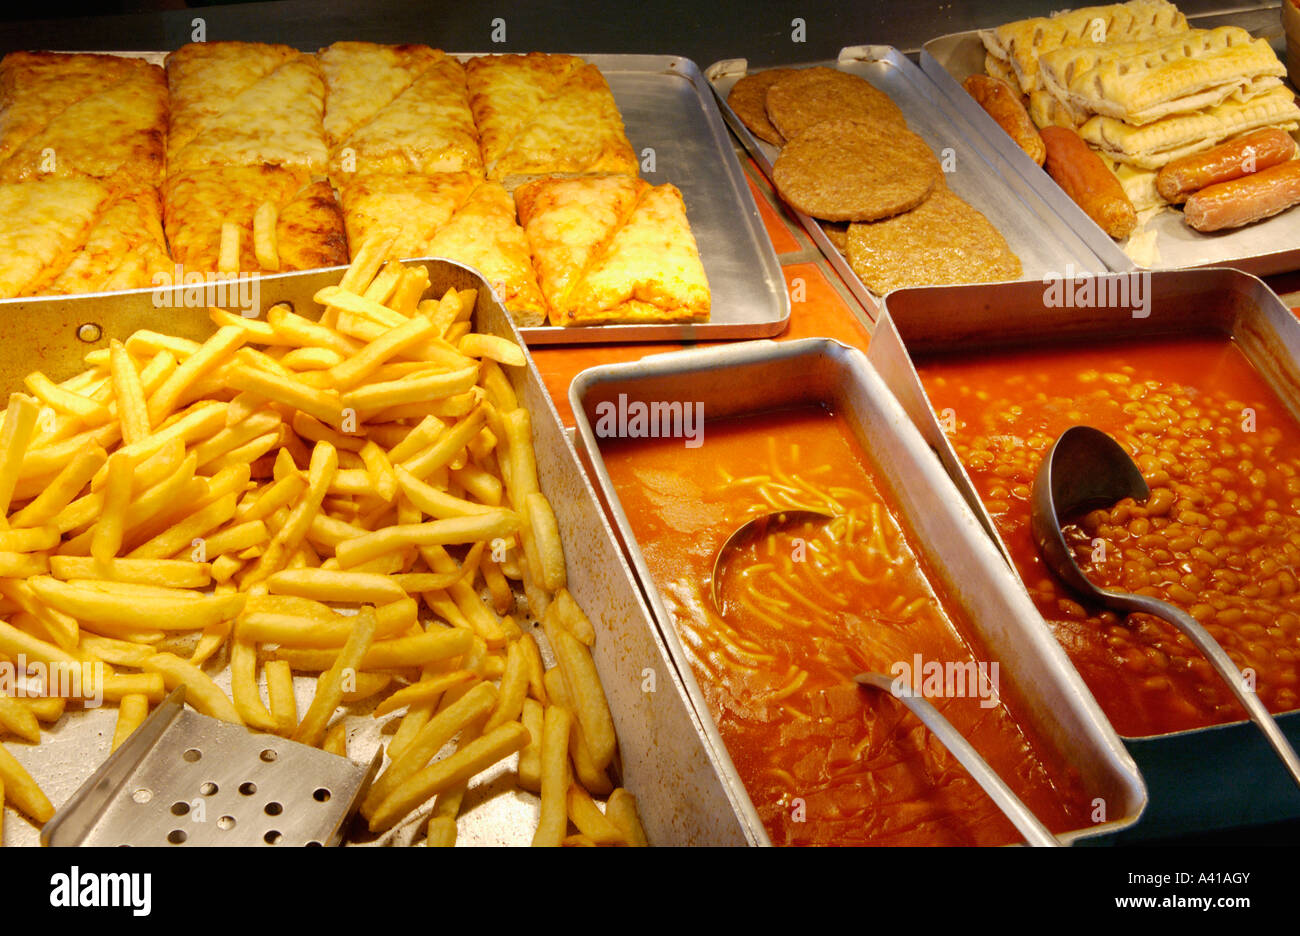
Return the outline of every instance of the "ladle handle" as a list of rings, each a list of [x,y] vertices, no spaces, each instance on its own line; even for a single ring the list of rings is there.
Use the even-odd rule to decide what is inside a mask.
[[[1247,687],[1243,675],[1217,640],[1195,619],[1178,607],[1151,596],[1107,592],[1110,606],[1118,611],[1121,604],[1128,610],[1149,614],[1164,619],[1182,631],[1206,657],[1265,736],[1285,766],[1295,783],[1300,787],[1300,758],[1272,716],[1254,691]]]
[[[1060,842],[1053,834],[1017,796],[976,750],[932,704],[922,697],[909,691],[897,694],[893,692],[894,679],[878,673],[862,673],[855,677],[857,683],[871,686],[895,696],[919,718],[966,769],[1025,838],[1028,844],[1035,846],[1061,846]]]

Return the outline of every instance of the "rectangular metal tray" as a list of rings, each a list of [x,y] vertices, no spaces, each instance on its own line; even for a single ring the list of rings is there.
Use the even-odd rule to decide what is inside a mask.
[[[540,487],[552,504],[566,548],[568,588],[599,628],[593,655],[607,693],[619,738],[623,784],[636,796],[647,835],[652,844],[744,844],[751,840],[702,740],[702,728],[646,606],[531,356],[524,368],[507,368],[521,401],[531,411]],[[0,319],[0,388],[19,388],[23,377],[37,366],[58,381],[84,368],[83,354],[143,327],[200,340],[215,330],[204,309],[168,309],[163,320],[147,294],[136,291],[95,298],[64,297],[26,300]],[[115,723],[116,707],[67,712],[35,745],[4,742],[59,808],[107,757]],[[475,778],[468,790],[460,820],[458,841],[463,844],[529,844],[537,823],[537,797],[512,793],[515,756]],[[428,269],[433,294],[451,287],[479,289],[475,329],[519,341],[517,329],[475,271],[447,260],[414,260]],[[262,309],[285,300],[300,314],[314,318],[321,312],[311,298],[318,289],[337,282],[344,268],[261,277]],[[357,705],[347,718],[350,758],[367,763],[386,736],[366,705]],[[38,829],[10,809],[4,822],[4,844],[37,844]],[[418,823],[407,822],[376,843],[406,843],[421,833]],[[310,705],[316,680],[304,676],[295,680],[300,713]],[[77,337],[81,325],[97,325],[101,338],[90,344]],[[229,691],[229,670],[219,661],[218,685]],[[656,692],[642,692],[648,672],[654,674]]]
[[[829,402],[841,413],[877,467],[886,492],[915,535],[914,543],[962,610],[987,651],[1012,678],[1021,716],[1078,771],[1086,788],[1106,800],[1106,822],[1061,836],[1069,842],[1117,831],[1136,822],[1145,804],[1146,792],[1135,765],[1014,577],[1003,563],[896,400],[861,352],[829,339],[804,339],[782,343],[757,341],[701,351],[685,351],[647,357],[638,362],[594,367],[579,373],[569,390],[578,436],[648,599],[661,633],[706,730],[714,766],[743,805],[748,834],[768,844],[768,836],[738,776],[695,679],[675,625],[658,592],[600,454],[592,423],[597,405],[625,397],[629,401],[700,400],[710,419],[809,402]]]
[[[863,45],[842,48],[837,60],[805,63],[835,68],[864,78],[891,97],[905,115],[909,125],[942,159],[950,149],[956,168],[945,176],[950,189],[986,216],[1021,260],[1025,279],[1041,281],[1045,275],[1062,275],[1068,266],[1075,270],[1102,270],[1106,268],[1085,243],[1001,155],[976,145],[978,133],[939,90],[906,56],[891,46]],[[712,64],[705,70],[726,120],[770,180],[779,148],[756,138],[725,102],[732,86],[749,72],[746,59],[727,59]],[[828,238],[816,220],[790,208],[856,296],[873,315],[880,301],[863,283]]]
[[[978,131],[982,145],[995,151],[1021,174],[1069,227],[1078,233],[1109,269],[1118,271],[1228,265],[1262,277],[1300,268],[1300,211],[1290,210],[1268,220],[1229,232],[1202,234],[1186,226],[1179,211],[1164,210],[1147,222],[1146,229],[1155,231],[1156,261],[1149,264],[1139,263],[1082,211],[1041,167],[1037,166],[963,89],[960,83],[971,74],[983,72],[985,50],[975,30],[940,36],[925,43],[919,56],[922,70]],[[1239,25],[1255,35],[1267,38],[1285,63],[1285,41],[1277,5],[1264,9],[1187,17],[1193,28],[1212,28],[1223,25]]]
[[[1011,569],[1015,564],[933,411],[913,362],[918,357],[942,354],[983,355],[1003,350],[1058,346],[1103,339],[1116,344],[1162,336],[1213,334],[1232,338],[1296,420],[1300,422],[1300,323],[1285,304],[1258,279],[1235,269],[1208,269],[1108,274],[1093,279],[1145,278],[1149,315],[1135,318],[1131,308],[1047,308],[1042,284],[1003,284],[900,290],[890,294],[867,355],[943,465]],[[1170,837],[1300,817],[1300,795],[1254,724],[1240,722],[1150,737],[1122,739],[1139,764],[1150,791],[1150,803],[1140,824],[1116,837],[1121,841]],[[1300,710],[1276,717],[1292,744],[1300,744]]]
[[[599,68],[608,82],[624,120],[627,135],[642,166],[641,178],[654,185],[672,183],[683,192],[688,217],[711,290],[711,317],[705,324],[617,324],[567,328],[547,326],[520,329],[530,345],[714,340],[768,337],[784,332],[790,317],[790,298],[779,263],[717,105],[696,62],[673,55],[584,54],[580,57]],[[162,66],[167,52],[105,52],[136,57]],[[482,53],[469,53],[453,53],[461,61]],[[0,300],[1,315],[12,300]]]

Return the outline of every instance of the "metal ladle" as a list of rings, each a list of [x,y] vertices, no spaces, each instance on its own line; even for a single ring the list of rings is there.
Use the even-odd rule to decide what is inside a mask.
[[[909,693],[892,693],[893,679],[877,673],[861,673],[854,678],[860,685],[877,688],[894,695],[915,714],[966,769],[1032,846],[1059,846],[1060,842],[1022,802],[978,752],[934,706],[922,697]],[[716,553],[710,581],[710,592],[713,604],[718,613],[723,613],[719,592],[721,574],[732,554],[760,538],[790,527],[812,522],[834,520],[833,514],[815,510],[794,509],[761,514],[742,524],[728,536]]]
[[[1186,635],[1215,668],[1281,759],[1295,782],[1300,786],[1300,758],[1260,699],[1246,684],[1242,674],[1219,643],[1192,616],[1173,605],[1154,597],[1103,589],[1093,584],[1078,566],[1061,530],[1061,518],[1077,515],[1082,510],[1109,506],[1128,496],[1143,502],[1149,495],[1149,488],[1129,454],[1111,436],[1089,426],[1075,426],[1063,432],[1048,452],[1035,479],[1031,497],[1031,526],[1033,538],[1047,565],[1066,584],[1081,595],[1109,609],[1125,614],[1138,612],[1156,616],[1172,624]]]
[[[781,529],[815,521],[831,521],[835,516],[827,512],[805,509],[792,509],[766,513],[754,517],[737,527],[724,541],[715,555],[710,578],[710,594],[714,607],[719,613],[723,612],[719,591],[719,584],[722,572],[731,554],[743,548],[753,541],[771,534]]]
[[[959,762],[1032,846],[1060,846],[1061,842],[1053,834],[1016,795],[979,753],[933,705],[919,694],[910,690],[895,692],[893,678],[877,673],[866,672],[853,677],[858,684],[876,688],[894,696],[922,721],[932,733]]]

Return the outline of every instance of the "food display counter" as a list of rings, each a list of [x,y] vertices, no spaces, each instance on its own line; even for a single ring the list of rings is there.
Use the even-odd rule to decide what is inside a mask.
[[[1092,424],[1125,445],[1153,490],[1148,501],[1096,506],[1066,531],[1094,582],[1159,595],[1206,624],[1293,741],[1300,707],[1300,610],[1294,515],[1299,506],[1300,125],[1280,7],[1141,0],[1059,14],[1032,0],[947,5],[928,18],[900,4],[855,8],[815,1],[797,15],[664,3],[656,29],[631,30],[620,7],[485,13],[292,1],[0,24],[0,552],[0,844],[1019,845],[1027,840],[1003,801],[912,707],[929,701],[1055,845],[1287,839],[1300,815],[1300,792],[1192,645],[1155,619],[1090,608],[1047,572],[1027,531],[1034,478],[1046,450],[1069,425]],[[172,726],[180,705],[266,740],[245,770],[210,771],[218,732],[186,746]],[[355,778],[269,800],[302,744],[354,762]],[[311,800],[348,807],[311,833]]]

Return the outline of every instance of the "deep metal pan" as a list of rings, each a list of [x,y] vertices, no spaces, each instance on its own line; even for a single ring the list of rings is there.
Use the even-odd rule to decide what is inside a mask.
[[[1148,222],[1145,229],[1154,231],[1155,260],[1151,259],[1145,246],[1130,256],[1074,203],[1045,171],[1028,158],[990,116],[960,86],[967,76],[984,71],[985,50],[976,30],[943,35],[925,43],[920,54],[920,68],[978,131],[981,148],[991,148],[1019,172],[1068,226],[1078,233],[1110,270],[1125,271],[1139,268],[1162,269],[1203,266],[1229,265],[1263,277],[1300,268],[1300,213],[1292,209],[1274,218],[1233,231],[1203,234],[1188,228],[1179,211],[1164,211]],[[1234,24],[1269,39],[1281,59],[1285,61],[1285,41],[1277,6],[1187,18],[1194,29]]]
[[[843,48],[836,60],[804,64],[831,67],[865,78],[897,104],[912,128],[942,160],[950,189],[986,216],[1023,262],[1024,278],[1040,280],[1046,275],[1061,275],[1066,269],[1103,270],[1107,267],[1007,161],[989,148],[977,146],[978,133],[934,85],[907,57],[891,46],[861,45]],[[705,72],[718,98],[726,120],[769,179],[780,148],[756,139],[725,101],[733,85],[750,71],[745,59],[728,59],[711,64]],[[801,223],[857,297],[873,315],[880,301],[852,270],[844,256],[831,243],[816,220],[796,211]]]
[[[878,468],[885,490],[927,561],[1003,673],[1009,673],[1022,716],[1063,759],[1078,770],[1086,788],[1107,802],[1107,822],[1066,834],[1069,841],[1113,832],[1137,821],[1147,796],[1137,768],[1027,598],[893,396],[861,352],[826,338],[788,342],[751,342],[702,351],[685,351],[653,356],[634,363],[600,366],[580,372],[569,389],[577,434],[632,560],[665,641],[706,730],[715,769],[742,803],[750,834],[766,843],[768,837],[733,765],[695,679],[674,624],[658,592],[600,454],[594,423],[596,407],[625,393],[629,406],[638,401],[690,400],[702,402],[708,418],[759,412],[806,402],[826,402],[843,415]]]
[[[748,833],[702,739],[701,725],[674,668],[534,363],[530,357],[525,368],[508,368],[520,400],[531,411],[540,487],[553,505],[566,549],[569,589],[599,627],[594,653],[619,735],[623,783],[636,797],[649,840],[657,844],[745,844]],[[83,354],[143,328],[201,340],[213,331],[205,308],[156,308],[151,290],[83,297],[22,300],[0,320],[0,386],[8,391],[21,387],[22,377],[37,367],[58,381],[82,369]],[[38,745],[7,744],[58,808],[106,758],[116,713],[112,707],[66,713]],[[459,842],[475,844],[528,844],[537,821],[537,804],[533,797],[502,795],[515,768],[512,758],[473,780],[461,818]],[[436,259],[413,261],[428,269],[432,295],[451,287],[479,289],[475,330],[520,341],[516,328],[477,273],[458,264]],[[286,301],[300,314],[314,318],[321,312],[311,297],[322,287],[337,283],[344,268],[260,277],[258,310]],[[381,744],[380,722],[362,708],[348,718],[350,757],[366,762]],[[37,829],[13,813],[4,824],[5,844],[36,844]],[[311,705],[315,679],[297,680],[299,712]],[[384,841],[414,838],[417,829],[409,825]],[[656,692],[642,692],[648,672],[654,674]],[[225,668],[213,677],[227,690],[230,676]]]
[[[1300,323],[1280,299],[1257,278],[1233,269],[1199,269],[1184,271],[1133,272],[1078,278],[1077,287],[1092,279],[1094,294],[1146,296],[1135,316],[1135,303],[1081,308],[1047,305],[1043,284],[1011,284],[900,290],[890,295],[867,354],[935,453],[1010,566],[1014,563],[934,413],[913,362],[929,355],[982,355],[1008,350],[1102,341],[1117,344],[1162,336],[1217,335],[1233,339],[1298,422],[1300,418]],[[1241,722],[1151,737],[1123,739],[1141,767],[1152,797],[1142,823],[1119,838],[1161,838],[1208,830],[1257,824],[1300,816],[1300,797],[1253,724]],[[1300,711],[1277,718],[1292,744],[1300,743]],[[1119,288],[1124,281],[1143,292],[1126,294]]]

